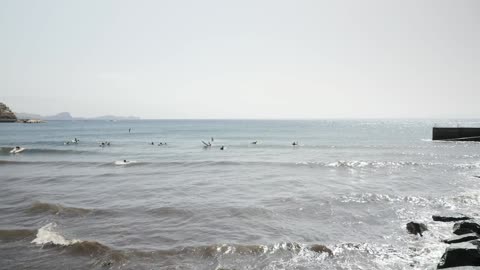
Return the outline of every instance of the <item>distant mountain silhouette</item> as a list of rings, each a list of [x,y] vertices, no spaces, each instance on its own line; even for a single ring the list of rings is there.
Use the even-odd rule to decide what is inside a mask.
[[[139,117],[131,116],[125,116],[127,117],[121,116],[106,115],[104,116],[95,117],[91,118],[87,118],[90,120],[140,120],[140,118]]]
[[[60,113],[55,115],[49,116],[44,117],[44,120],[74,120],[74,119],[69,112],[62,112]]]
[[[140,117],[128,116],[129,117],[119,116],[107,115],[103,116],[88,118],[78,117],[74,117],[68,112],[62,112],[57,114],[49,116],[44,116],[36,114],[26,113],[14,113],[16,114],[18,119],[29,119],[50,120],[104,120],[140,120]]]

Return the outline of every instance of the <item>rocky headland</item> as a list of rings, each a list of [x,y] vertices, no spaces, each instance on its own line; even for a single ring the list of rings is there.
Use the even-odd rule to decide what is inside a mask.
[[[17,117],[17,115],[4,103],[0,102],[0,123],[14,123],[12,122],[31,124],[41,123],[45,123],[46,122],[42,120],[37,118],[33,118],[27,117],[29,118]]]
[[[0,122],[15,122],[17,121],[17,117],[16,116],[10,109],[10,108],[3,103],[0,102]]]
[[[20,118],[5,104],[0,102],[0,123],[9,123],[13,122],[24,123],[42,123],[46,121],[44,121],[40,119],[28,118]]]

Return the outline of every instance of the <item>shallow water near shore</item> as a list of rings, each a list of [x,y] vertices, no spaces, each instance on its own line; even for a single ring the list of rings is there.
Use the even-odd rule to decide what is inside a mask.
[[[446,246],[439,241],[450,236],[452,224],[432,222],[431,215],[442,213],[461,213],[475,217],[480,203],[480,169],[480,142],[431,142],[431,129],[435,124],[454,126],[480,126],[480,121],[388,120],[292,120],[288,121],[244,120],[146,120],[142,121],[51,121],[47,123],[31,125],[13,123],[0,125],[0,269],[435,269]],[[413,220],[426,223],[429,229],[422,238],[407,234],[405,224]],[[310,249],[314,245],[326,245],[333,254],[315,252]],[[22,153],[10,155],[9,150],[17,144],[28,149]],[[207,141],[214,137],[212,148],[204,148],[201,140]],[[120,165],[114,163],[125,159],[136,163]],[[99,147],[101,141],[111,141],[111,146]],[[75,138],[81,141],[77,144],[63,144]],[[292,141],[298,141],[300,145],[293,148]]]

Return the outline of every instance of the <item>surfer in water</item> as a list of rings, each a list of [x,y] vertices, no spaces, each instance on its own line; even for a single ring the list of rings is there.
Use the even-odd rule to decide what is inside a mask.
[[[17,146],[13,148],[10,152],[11,153],[16,153],[14,154],[22,152],[24,150],[26,150],[20,147],[21,146]]]
[[[224,150],[224,146],[222,145],[220,148],[220,150]]]
[[[257,144],[257,141],[253,141],[253,142],[250,143],[252,144]]]
[[[151,142],[151,145],[154,145],[154,142]]]
[[[128,131],[129,131],[130,134],[131,132],[131,128],[130,127]]]
[[[296,143],[295,140],[292,144],[292,146],[298,146],[299,145],[297,141]]]

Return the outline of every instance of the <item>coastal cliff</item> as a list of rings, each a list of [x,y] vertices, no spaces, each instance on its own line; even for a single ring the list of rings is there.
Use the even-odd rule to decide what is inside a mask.
[[[0,122],[15,122],[17,121],[17,117],[15,115],[5,104],[0,102]]]

